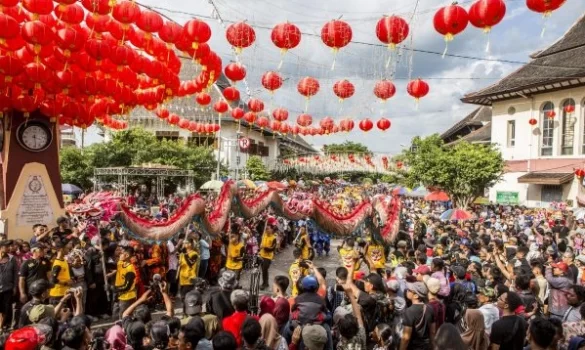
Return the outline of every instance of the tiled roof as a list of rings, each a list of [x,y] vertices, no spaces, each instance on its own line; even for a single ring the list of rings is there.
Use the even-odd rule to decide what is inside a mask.
[[[498,82],[482,90],[465,95],[462,99],[463,102],[484,105],[491,105],[493,101],[504,100],[532,95],[544,92],[565,89],[585,85],[585,17],[581,17],[562,38],[546,49],[533,55],[533,60]]]
[[[455,134],[459,131],[464,127],[469,126],[483,126],[487,122],[491,121],[491,108],[482,106],[476,109],[464,118],[458,122],[442,134],[441,135],[441,139],[445,139]]]
[[[518,178],[518,183],[542,184],[545,185],[560,185],[568,182],[572,180],[574,176],[574,173],[560,173],[538,172],[530,172]]]

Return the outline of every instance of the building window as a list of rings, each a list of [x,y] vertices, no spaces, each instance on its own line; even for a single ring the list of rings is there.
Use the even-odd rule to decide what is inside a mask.
[[[507,146],[510,147],[514,147],[515,145],[515,120],[509,120],[507,124]]]
[[[574,129],[576,121],[576,117],[574,116],[575,106],[575,102],[572,98],[563,103],[561,112],[562,118],[561,150],[561,155],[572,155],[575,135],[575,131]]]
[[[549,117],[550,114],[554,113],[554,104],[551,102],[546,102],[543,106],[541,111],[542,129],[542,133],[541,156],[552,156],[553,152],[554,130],[554,118]]]
[[[558,185],[543,185],[541,189],[541,201],[546,203],[557,202],[561,202],[562,200],[562,195],[563,193],[562,186]]]

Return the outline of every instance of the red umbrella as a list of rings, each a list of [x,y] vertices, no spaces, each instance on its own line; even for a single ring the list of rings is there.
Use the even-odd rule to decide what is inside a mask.
[[[267,183],[267,187],[271,189],[279,190],[283,190],[287,188],[287,185],[283,184],[280,182],[274,181],[272,181]]]
[[[446,221],[454,221],[452,220],[460,221],[464,221],[473,218],[473,214],[470,213],[462,209],[449,209],[441,214],[440,219]]]
[[[442,191],[435,191],[426,195],[424,198],[427,201],[443,201],[443,202],[451,200],[450,199],[448,195],[448,194]]]

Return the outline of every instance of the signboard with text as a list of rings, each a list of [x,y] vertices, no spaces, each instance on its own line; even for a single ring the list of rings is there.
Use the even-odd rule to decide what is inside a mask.
[[[519,204],[519,192],[498,191],[496,193],[496,202],[499,204]]]

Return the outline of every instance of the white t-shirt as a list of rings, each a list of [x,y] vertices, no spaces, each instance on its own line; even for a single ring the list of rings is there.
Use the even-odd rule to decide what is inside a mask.
[[[493,323],[494,323],[499,320],[500,316],[499,315],[499,310],[495,304],[491,303],[490,304],[486,304],[480,307],[479,310],[483,314],[484,318],[485,328],[487,334],[489,335],[491,332],[492,327]]]

